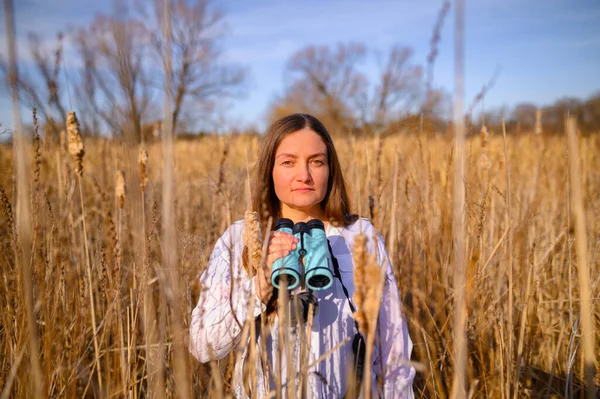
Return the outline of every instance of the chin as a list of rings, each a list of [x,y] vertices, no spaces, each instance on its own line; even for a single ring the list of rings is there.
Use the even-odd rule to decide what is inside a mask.
[[[306,212],[310,211],[319,206],[321,202],[322,201],[315,200],[293,201],[292,201],[288,203],[288,207],[301,211]]]
[[[292,204],[293,207],[299,210],[306,211],[308,211],[318,206],[318,203],[296,203]]]

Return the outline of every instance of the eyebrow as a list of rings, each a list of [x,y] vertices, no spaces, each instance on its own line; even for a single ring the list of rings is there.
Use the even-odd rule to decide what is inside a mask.
[[[298,157],[297,155],[289,153],[282,153],[278,155],[277,155],[276,159],[283,157],[287,157],[295,159],[299,158]],[[320,156],[326,157],[326,155],[325,153],[319,152],[308,157],[310,158],[314,158]]]

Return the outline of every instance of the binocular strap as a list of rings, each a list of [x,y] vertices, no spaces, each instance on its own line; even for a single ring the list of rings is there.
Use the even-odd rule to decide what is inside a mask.
[[[355,381],[351,383],[353,388],[348,390],[344,396],[344,398],[358,398],[360,395],[364,366],[366,349],[365,340],[362,334],[360,333],[357,321],[354,318],[354,323],[356,331],[353,340],[352,345],[354,357],[355,375]],[[350,309],[353,314],[357,311],[351,300],[347,289],[342,280],[337,258],[334,256],[331,245],[327,239],[328,246],[332,261],[334,271],[334,275],[339,281],[341,285],[348,302]]]

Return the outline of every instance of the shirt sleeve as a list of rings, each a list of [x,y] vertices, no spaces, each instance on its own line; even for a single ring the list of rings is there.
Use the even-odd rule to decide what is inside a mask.
[[[207,268],[200,278],[201,290],[198,302],[192,313],[190,327],[190,351],[200,362],[205,363],[213,359],[217,360],[226,356],[238,342],[241,330],[249,315],[257,316],[264,311],[266,307],[261,301],[255,291],[254,284],[254,278],[250,278],[241,266],[241,251],[234,250],[241,245],[233,245],[233,240],[241,240],[242,233],[235,234],[234,230],[231,226],[217,242],[209,260]],[[249,313],[250,299],[254,295],[254,309]],[[233,289],[230,295],[230,288],[233,283]]]
[[[378,263],[386,268],[384,287],[378,319],[377,332],[374,350],[373,369],[382,379],[383,384],[379,388],[379,396],[385,398],[397,398],[410,399],[414,398],[413,383],[416,371],[410,363],[410,359],[413,345],[408,332],[407,322],[404,316],[399,292],[390,261],[381,236],[377,238],[377,253]]]

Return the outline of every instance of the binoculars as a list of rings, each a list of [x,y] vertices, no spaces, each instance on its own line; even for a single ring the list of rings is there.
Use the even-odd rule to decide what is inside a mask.
[[[312,290],[325,290],[333,284],[333,274],[329,266],[330,260],[329,248],[323,222],[317,219],[313,219],[307,222],[299,222],[295,224],[289,219],[284,218],[276,220],[275,230],[290,233],[300,240],[295,250],[291,251],[288,255],[273,262],[271,280],[273,286],[279,289],[281,278],[287,278],[287,287],[291,290],[297,287],[303,277],[307,287]]]

